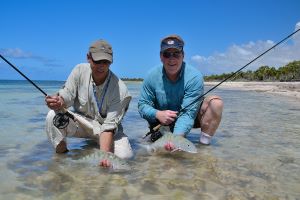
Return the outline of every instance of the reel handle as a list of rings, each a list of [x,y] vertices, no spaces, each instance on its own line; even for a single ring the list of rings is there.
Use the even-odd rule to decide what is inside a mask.
[[[162,125],[160,124],[159,124],[156,126],[151,130],[145,134],[142,138],[144,139],[149,135],[154,132],[157,132]]]

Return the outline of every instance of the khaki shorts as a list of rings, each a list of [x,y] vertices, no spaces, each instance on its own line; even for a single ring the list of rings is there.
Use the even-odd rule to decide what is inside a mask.
[[[193,128],[201,128],[200,121],[200,115],[198,112],[196,119],[195,117]]]

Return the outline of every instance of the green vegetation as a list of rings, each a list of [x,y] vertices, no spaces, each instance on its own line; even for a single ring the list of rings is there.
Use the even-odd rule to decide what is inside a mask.
[[[141,78],[121,78],[121,80],[126,81],[143,81],[143,79]]]
[[[242,71],[238,73],[229,80],[234,81],[300,81],[300,61],[293,61],[284,66],[280,67],[277,70],[273,67],[266,66],[262,66],[255,71],[247,70],[249,71],[244,72]],[[223,80],[233,74],[234,72],[230,73],[224,73],[220,75],[215,75],[205,76],[204,79],[206,81],[219,81]]]

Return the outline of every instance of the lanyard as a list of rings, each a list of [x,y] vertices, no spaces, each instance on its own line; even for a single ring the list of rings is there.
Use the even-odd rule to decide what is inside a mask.
[[[108,87],[111,77],[111,73],[109,73],[108,81],[107,81],[106,85],[105,85],[103,90],[104,90],[102,97],[101,102],[99,102],[97,96],[96,92],[96,88],[94,84],[93,85],[93,91],[96,102],[99,110],[99,114],[101,115],[103,100],[104,102],[104,98],[106,94]]]

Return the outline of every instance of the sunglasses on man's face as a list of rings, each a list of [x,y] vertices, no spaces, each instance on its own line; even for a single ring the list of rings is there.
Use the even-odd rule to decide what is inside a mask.
[[[172,52],[168,52],[166,51],[162,53],[162,54],[164,58],[169,58],[173,57],[176,58],[180,58],[181,54],[181,52],[180,51]]]

